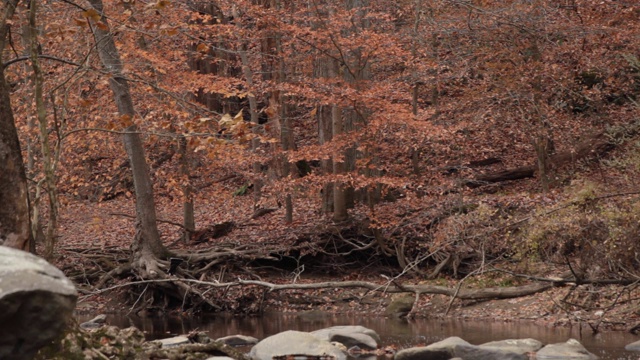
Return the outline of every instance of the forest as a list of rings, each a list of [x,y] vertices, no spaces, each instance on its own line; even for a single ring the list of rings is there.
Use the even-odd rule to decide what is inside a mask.
[[[0,154],[3,159],[0,171],[0,236],[5,245],[36,253],[59,267],[78,286],[82,301],[117,297],[134,311],[227,311],[235,313],[260,313],[265,305],[279,303],[270,293],[310,293],[319,289],[356,288],[379,293],[410,293],[418,300],[437,293],[462,301],[520,297],[555,289],[563,296],[555,311],[568,313],[574,309],[611,309],[628,304],[624,317],[634,314],[640,275],[640,117],[640,4],[630,0],[376,0],[236,0],[4,0],[0,6]],[[417,300],[408,314],[421,315]]]

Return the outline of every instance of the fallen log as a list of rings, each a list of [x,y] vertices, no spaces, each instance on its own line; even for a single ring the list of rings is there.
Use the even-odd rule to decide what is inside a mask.
[[[404,284],[400,287],[392,282],[381,284],[364,281],[335,281],[303,284],[295,283],[279,284],[255,280],[241,280],[230,282],[211,282],[192,279],[173,279],[142,280],[114,286],[96,291],[94,295],[127,286],[164,282],[182,282],[218,288],[227,288],[243,286],[254,286],[265,287],[268,291],[297,290],[309,290],[329,288],[333,289],[344,288],[362,288],[372,291],[390,293],[436,294],[454,296],[458,299],[469,300],[504,299],[530,295],[547,290],[554,287],[563,285],[564,281],[539,282],[527,285],[510,287],[492,287],[476,289],[459,289],[442,286],[421,284],[415,285]]]

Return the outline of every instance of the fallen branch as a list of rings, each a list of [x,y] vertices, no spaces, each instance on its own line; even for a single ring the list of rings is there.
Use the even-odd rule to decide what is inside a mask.
[[[160,223],[165,223],[173,225],[181,228],[184,229],[184,225],[183,224],[167,220],[157,219],[156,221]],[[123,213],[109,213],[109,215],[114,216],[119,216],[126,217],[134,219],[136,219],[136,215],[132,215]]]
[[[540,277],[529,275],[516,273],[502,269],[494,268],[495,271],[506,273],[514,277],[522,278],[539,282],[546,282],[555,284],[555,286],[572,285],[582,285],[586,284],[599,285],[621,285],[626,286],[634,284],[639,281],[637,278],[633,279],[582,279],[584,278],[576,279],[572,276],[571,271],[561,277]]]
[[[190,283],[218,288],[227,288],[243,286],[256,286],[265,287],[269,291],[294,290],[306,290],[330,288],[360,288],[387,293],[400,293],[407,292],[419,294],[437,294],[449,296],[455,295],[457,299],[468,300],[501,299],[519,297],[533,294],[547,290],[555,286],[559,286],[559,282],[544,282],[527,285],[511,287],[493,287],[478,289],[458,289],[441,286],[420,284],[416,285],[402,285],[402,288],[390,283],[380,284],[363,281],[344,281],[301,284],[276,284],[264,281],[250,280],[240,280],[232,282],[211,282],[192,279],[166,278],[168,279],[143,280],[113,286],[93,292],[91,296],[123,287],[153,283],[177,282]],[[80,298],[79,302],[84,301]]]

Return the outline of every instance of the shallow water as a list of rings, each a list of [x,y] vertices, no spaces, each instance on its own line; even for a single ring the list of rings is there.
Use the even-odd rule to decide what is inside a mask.
[[[451,319],[442,320],[424,319],[408,321],[375,317],[368,317],[314,313],[292,314],[271,313],[258,317],[207,316],[187,318],[177,317],[147,318],[119,315],[108,315],[107,323],[121,327],[135,326],[143,331],[149,339],[163,338],[186,333],[195,329],[208,333],[212,339],[237,334],[251,335],[259,339],[287,330],[311,331],[335,325],[361,325],[375,330],[381,337],[381,345],[397,344],[399,348],[430,344],[450,336],[458,336],[473,344],[481,344],[489,341],[519,338],[534,338],[546,343],[563,342],[571,338],[579,340],[588,350],[597,355],[603,360],[626,359],[640,360],[640,353],[626,352],[624,346],[640,339],[632,334],[621,332],[608,332],[592,335],[589,327],[583,327],[581,332],[578,327],[566,328],[551,328],[520,321],[516,322],[498,322]],[[81,316],[78,321],[87,321],[91,317]]]

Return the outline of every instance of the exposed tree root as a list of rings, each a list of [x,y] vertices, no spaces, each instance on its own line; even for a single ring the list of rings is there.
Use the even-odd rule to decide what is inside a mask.
[[[101,276],[94,286],[99,289],[103,287],[107,281],[116,277],[120,278],[125,276],[131,274],[132,270],[131,263],[126,263],[128,264],[121,265],[108,272]]]

